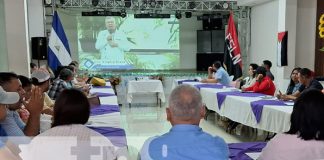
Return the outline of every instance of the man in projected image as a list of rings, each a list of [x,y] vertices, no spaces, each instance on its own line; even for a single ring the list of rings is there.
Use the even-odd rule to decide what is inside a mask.
[[[125,34],[126,33],[120,32],[122,31],[117,30],[115,18],[111,17],[106,17],[105,20],[106,28],[108,29],[99,32],[95,46],[100,52],[101,54],[101,64],[106,65],[123,65],[127,64],[124,57],[124,53],[125,51],[129,51],[130,49],[129,43]]]

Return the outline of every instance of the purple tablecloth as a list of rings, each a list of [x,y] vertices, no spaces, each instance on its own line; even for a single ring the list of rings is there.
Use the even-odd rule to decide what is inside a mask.
[[[243,143],[234,143],[228,144],[230,155],[229,159],[230,158],[232,160],[253,160],[250,157],[245,154],[245,153],[254,152],[261,152],[264,147],[266,146],[266,142],[247,142]]]
[[[196,80],[179,80],[178,83],[178,85],[180,85],[184,82],[196,82]]]
[[[203,84],[199,84],[193,85],[200,90],[202,88],[209,88],[222,89],[225,87],[223,86],[228,87],[230,86],[227,86],[219,84],[214,84],[207,83]]]
[[[107,93],[97,92],[92,93],[96,95],[99,97],[104,97],[113,96],[117,96],[115,94],[111,93]]]
[[[106,127],[90,127],[88,128],[92,129],[97,132],[103,135],[109,139],[115,146],[121,147],[125,147],[127,146],[127,142],[126,137],[125,130],[120,128]]]
[[[92,106],[91,111],[91,116],[100,115],[110,113],[116,112],[120,112],[120,109],[118,105],[100,105],[96,106]]]
[[[287,105],[283,102],[285,101],[275,100],[257,100],[259,101],[254,101],[250,103],[250,104],[252,108],[252,110],[258,124],[260,122],[263,109],[264,105],[271,105],[280,106]]]
[[[220,92],[216,93],[217,99],[217,101],[219,109],[221,108],[221,106],[225,100],[227,96],[234,96],[249,97],[255,97],[264,96],[264,94],[259,93],[243,92],[243,93],[239,91],[232,91],[230,92]]]
[[[112,88],[112,86],[91,86],[94,88]]]

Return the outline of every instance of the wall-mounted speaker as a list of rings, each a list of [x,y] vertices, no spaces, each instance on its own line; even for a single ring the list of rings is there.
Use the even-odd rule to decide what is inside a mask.
[[[46,37],[33,37],[31,38],[32,50],[32,59],[42,60],[46,60],[47,58],[47,41]]]

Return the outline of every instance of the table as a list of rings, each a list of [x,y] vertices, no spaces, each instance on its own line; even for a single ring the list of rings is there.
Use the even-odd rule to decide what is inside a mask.
[[[140,80],[138,81],[132,80],[128,82],[128,83],[126,91],[127,92],[126,96],[127,102],[131,107],[131,103],[133,99],[133,94],[142,93],[157,93],[157,101],[158,103],[160,99],[160,108],[161,106],[161,102],[165,102],[165,98],[163,86],[161,81],[159,80]]]
[[[259,97],[249,97],[231,96],[227,96],[221,106],[218,106],[216,93],[221,92],[226,92],[234,90],[230,87],[229,87],[227,88],[223,88],[219,89],[213,88],[200,88],[200,92],[202,96],[202,100],[206,105],[207,109],[217,112],[220,115],[228,118],[236,122],[255,128],[261,129],[267,131],[276,133],[280,133],[288,131],[290,127],[290,117],[294,106],[285,106],[265,105],[262,112],[261,117],[258,123],[256,119],[251,108],[251,102],[263,99]],[[196,86],[199,82],[182,82],[185,84]]]
[[[230,152],[229,158],[232,160],[254,160],[245,153],[260,153],[265,146],[266,146],[266,142],[244,142],[242,143],[232,143],[228,144],[229,150],[229,154]]]
[[[99,97],[100,105],[94,106],[92,106],[91,111],[91,115],[87,123],[87,126],[92,129],[100,133],[108,138],[114,145],[119,147],[126,148],[127,146],[126,135],[124,129],[121,128],[121,117],[116,95],[115,95],[113,90],[111,87],[110,82],[107,82],[107,86],[99,87],[93,87],[90,91],[90,93],[93,93],[98,95]]]

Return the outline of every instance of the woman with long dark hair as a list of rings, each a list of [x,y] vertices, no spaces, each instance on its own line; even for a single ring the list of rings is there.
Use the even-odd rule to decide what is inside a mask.
[[[252,63],[249,65],[249,69],[248,72],[249,76],[245,78],[244,78],[243,82],[243,86],[240,88],[247,88],[252,86],[256,81],[256,71],[258,67],[258,65],[254,63]]]
[[[273,139],[269,141],[267,145],[263,150],[260,159],[265,160],[297,160],[324,159],[324,106],[324,96],[320,90],[311,89],[302,93],[300,97],[295,102],[290,122],[291,122],[290,130],[284,134],[280,134],[276,135]]]
[[[296,92],[297,90],[298,92],[298,90],[301,85],[298,80],[298,73],[300,72],[301,68],[297,67],[298,68],[294,68],[291,73],[290,78],[291,78],[286,93],[286,95],[290,95]]]
[[[104,147],[102,154],[106,157],[104,158],[110,160],[115,159],[119,156],[118,149],[112,144],[108,138],[93,130],[89,128],[85,125],[87,123],[90,116],[90,105],[86,96],[80,91],[73,89],[64,89],[55,101],[52,128],[44,132],[38,136],[34,138],[30,144],[28,152],[32,155],[31,159],[46,159],[50,160],[59,159],[69,159],[72,151],[66,153],[66,148],[70,149],[78,143],[77,147],[81,147],[84,145],[94,144],[94,146],[101,146]],[[85,149],[81,150],[83,156],[91,156],[92,152],[89,147],[90,151]],[[55,148],[55,146],[59,146],[59,148]]]

